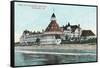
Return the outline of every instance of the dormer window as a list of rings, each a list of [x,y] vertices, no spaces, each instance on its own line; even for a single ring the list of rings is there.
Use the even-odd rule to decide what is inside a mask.
[[[71,29],[71,27],[67,27],[67,30],[70,31]]]

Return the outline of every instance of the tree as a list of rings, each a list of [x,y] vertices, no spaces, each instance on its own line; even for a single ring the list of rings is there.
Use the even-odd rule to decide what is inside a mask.
[[[36,40],[37,45],[40,45],[40,39],[38,37]]]
[[[68,35],[66,35],[65,38],[67,41],[69,40]]]
[[[61,38],[60,35],[55,35],[56,40],[57,39],[60,39]]]

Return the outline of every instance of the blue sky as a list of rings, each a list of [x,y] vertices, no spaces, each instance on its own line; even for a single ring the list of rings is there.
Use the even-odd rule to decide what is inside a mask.
[[[51,17],[52,13],[55,13],[57,21],[57,22],[59,25],[60,26],[66,25],[69,21],[71,23],[69,24],[75,25],[80,24],[81,28],[84,29],[89,29],[93,31],[95,34],[96,32],[96,7],[90,7],[80,6],[64,5],[47,4],[43,4],[37,3],[39,4],[33,3],[28,3],[16,2],[15,5],[15,42],[19,41],[20,36],[22,35],[23,31],[27,29],[27,30],[32,31],[42,31],[42,29],[45,29],[48,25],[50,22]]]

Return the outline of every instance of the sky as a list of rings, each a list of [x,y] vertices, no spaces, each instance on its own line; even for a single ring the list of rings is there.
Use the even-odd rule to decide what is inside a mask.
[[[50,22],[51,16],[54,12],[55,13],[57,22],[60,25],[58,26],[62,26],[68,24],[69,21],[71,25],[76,25],[80,24],[80,27],[85,30],[92,30],[96,35],[96,7],[82,6],[69,5],[65,5],[49,4],[33,3],[16,2],[15,5],[15,10],[14,8],[15,12],[15,42],[18,42],[24,30],[35,31],[42,31],[42,29],[44,29],[44,31]]]

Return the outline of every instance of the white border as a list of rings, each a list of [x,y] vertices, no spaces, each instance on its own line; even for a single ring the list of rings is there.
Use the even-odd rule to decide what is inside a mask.
[[[10,0],[0,0],[0,68],[10,68]],[[72,64],[58,65],[43,66],[38,66],[34,67],[35,68],[81,68],[79,67],[84,68],[99,68],[100,64],[100,62],[96,63],[86,63],[76,64]],[[100,0],[35,0],[33,1],[48,2],[63,3],[80,4],[95,5],[96,5],[100,6]],[[99,19],[100,15],[100,8],[98,12],[98,17],[99,15],[98,19]],[[97,41],[100,41],[100,36],[98,36],[98,38],[99,40]],[[100,53],[100,50],[99,46],[98,47],[99,52],[97,53]],[[24,67],[27,68],[33,68],[33,67]],[[98,22],[98,26],[100,26],[99,21]],[[100,33],[100,30],[97,32]],[[98,59],[99,57],[100,59],[100,54],[99,55]],[[100,29],[100,27],[97,28]],[[30,0],[32,1],[34,0]],[[100,44],[100,43],[98,44],[99,45]]]

